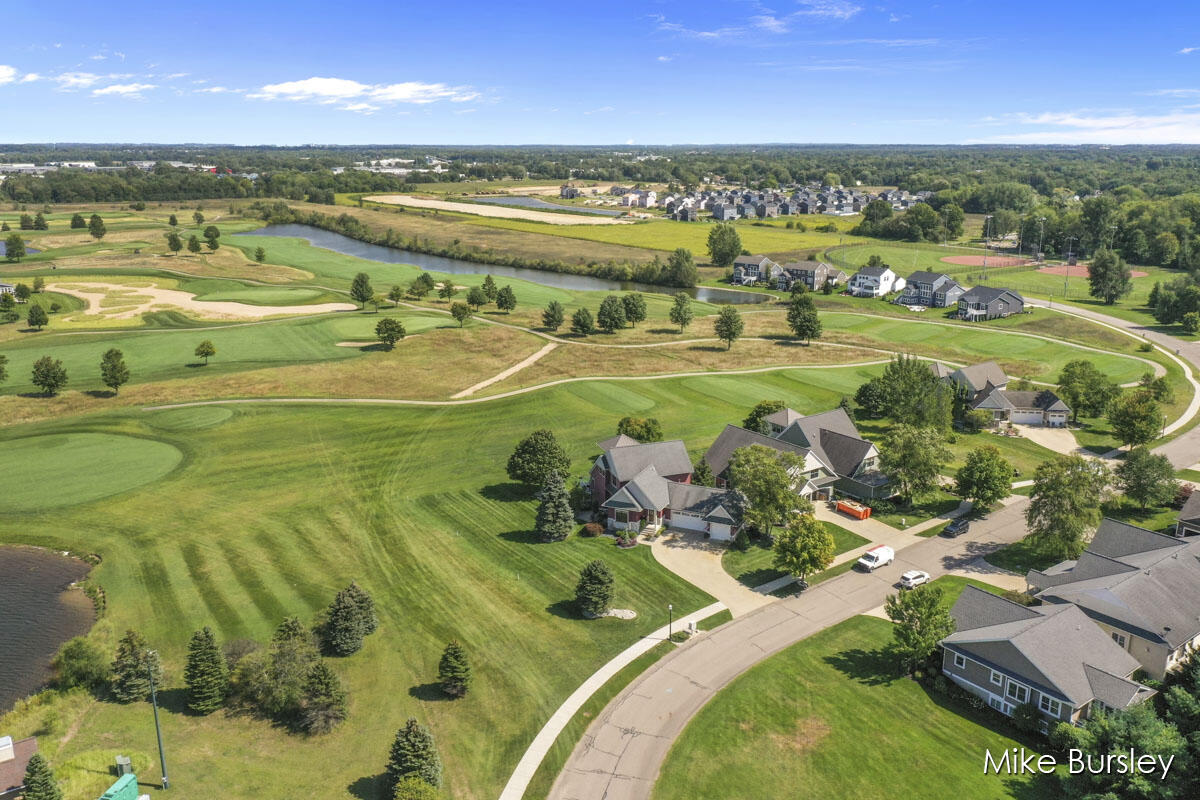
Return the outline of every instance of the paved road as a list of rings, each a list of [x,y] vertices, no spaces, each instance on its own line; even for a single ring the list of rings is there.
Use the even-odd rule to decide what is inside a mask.
[[[1195,373],[1200,374],[1200,343],[1188,342],[1154,331],[1139,323],[1116,318],[1089,309],[1059,305],[1055,310],[1075,315],[1132,333],[1153,343],[1191,365]],[[1200,461],[1200,425],[1166,443],[1155,448],[1153,452],[1166,456],[1176,469],[1188,468]],[[1180,419],[1180,425],[1184,424],[1200,411],[1200,386],[1194,377],[1189,376],[1195,395],[1188,409]],[[1179,426],[1168,425],[1168,432]],[[1030,304],[1040,306],[1046,305],[1040,302]]]
[[[658,661],[622,691],[604,710],[575,748],[551,790],[550,800],[643,800],[648,797],[671,745],[694,715],[726,684],[766,657],[821,630],[882,605],[887,595],[895,592],[898,576],[907,569],[924,569],[936,577],[973,562],[982,555],[1026,536],[1023,513],[1026,502],[1023,498],[973,524],[970,533],[953,541],[934,536],[898,551],[896,563],[871,574],[851,572],[818,585],[797,597],[767,605],[720,627]]]

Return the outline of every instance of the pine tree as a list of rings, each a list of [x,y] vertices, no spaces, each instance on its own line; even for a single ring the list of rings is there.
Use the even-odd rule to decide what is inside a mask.
[[[438,675],[443,692],[448,696],[456,698],[464,696],[468,691],[472,678],[470,665],[466,653],[457,641],[451,641],[446,647],[440,659]]]
[[[576,601],[581,612],[586,616],[599,617],[611,607],[614,579],[611,571],[603,561],[594,560],[583,568],[576,589]]]
[[[323,661],[319,661],[311,667],[305,682],[300,721],[300,727],[308,734],[326,733],[345,720],[347,713],[347,695],[337,674]]]
[[[343,589],[336,595],[327,612],[327,619],[322,631],[322,637],[327,651],[339,656],[348,656],[361,649],[365,632],[365,627],[361,608],[357,598],[347,589]]]
[[[542,316],[543,326],[551,331],[557,331],[564,322],[565,314],[563,307],[558,301],[551,301],[543,312]]]
[[[27,765],[24,778],[24,792],[22,796],[25,800],[62,800],[63,795],[45,758],[39,753],[33,753]]]
[[[188,708],[199,714],[206,714],[210,713],[223,705],[229,688],[229,675],[226,661],[218,647],[212,630],[207,626],[194,633],[189,643],[187,660],[184,672],[184,677],[188,692]]]
[[[707,463],[703,456],[697,465],[693,473],[693,483],[698,485],[710,487],[715,486],[715,480],[711,468]]]
[[[561,474],[556,470],[552,470],[547,476],[545,484],[538,494],[539,504],[536,517],[535,529],[542,541],[547,542],[561,541],[567,538],[573,525],[573,515],[569,499]]]
[[[482,289],[485,296],[489,302],[495,302],[498,296],[498,288],[493,278],[490,274],[485,277],[482,285]]]
[[[358,607],[364,636],[374,633],[378,627],[378,618],[373,600],[369,593],[354,581],[345,589],[354,599]]]
[[[442,765],[432,733],[413,718],[409,718],[405,726],[398,731],[392,746],[386,770],[392,789],[406,776],[414,776],[435,787],[440,787],[442,778]]]
[[[149,651],[146,640],[135,630],[127,630],[118,643],[117,654],[112,666],[112,692],[121,703],[147,699],[149,695],[150,681],[149,672],[153,671],[156,685],[161,683],[162,669],[157,653]]]

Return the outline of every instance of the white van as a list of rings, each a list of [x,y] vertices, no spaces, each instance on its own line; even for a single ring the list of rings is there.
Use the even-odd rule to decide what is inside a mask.
[[[872,548],[865,553],[857,562],[857,566],[868,572],[872,572],[879,567],[892,564],[895,557],[894,551],[890,546],[880,545]]]

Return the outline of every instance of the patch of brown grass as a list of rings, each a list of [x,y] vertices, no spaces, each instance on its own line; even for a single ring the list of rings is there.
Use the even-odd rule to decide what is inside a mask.
[[[789,733],[773,732],[768,735],[768,739],[774,746],[791,754],[803,754],[809,752],[822,742],[831,733],[831,728],[824,719],[816,717],[810,717],[796,720],[793,731]]]

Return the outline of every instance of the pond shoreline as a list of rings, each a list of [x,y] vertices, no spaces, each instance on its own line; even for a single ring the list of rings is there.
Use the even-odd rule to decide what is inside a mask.
[[[0,685],[0,714],[9,712],[15,703],[41,689],[51,676],[50,661],[65,641],[88,632],[96,621],[95,606],[79,585],[89,575],[92,566],[83,560],[60,551],[28,545],[0,544],[0,584],[4,589],[0,594],[0,673],[5,679]]]

